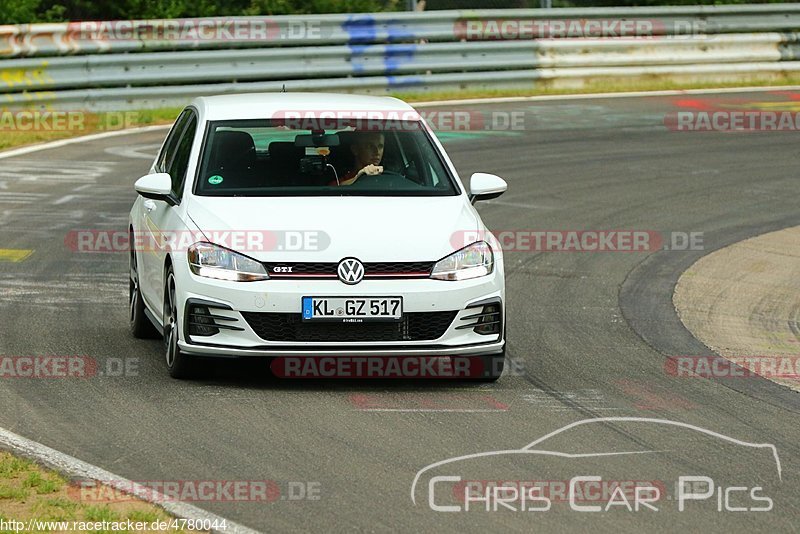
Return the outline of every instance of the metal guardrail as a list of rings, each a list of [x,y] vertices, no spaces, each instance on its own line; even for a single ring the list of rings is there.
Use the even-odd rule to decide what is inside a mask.
[[[602,78],[633,77],[723,80],[785,75],[800,70],[800,14],[800,4],[763,4],[757,5],[684,7],[452,11],[255,18],[0,26],[0,61],[0,106],[13,107],[36,105],[57,108],[119,109],[179,105],[194,95],[255,91],[289,90],[383,92],[439,89],[529,87],[535,84],[571,87]],[[641,24],[647,34],[612,38],[564,38],[497,40],[498,34],[469,30],[496,28],[505,21],[512,21],[512,28],[521,29],[527,21],[546,21],[546,28],[578,22]]]
[[[459,22],[478,20],[526,19],[531,20],[584,20],[631,19],[650,20],[656,23],[655,35],[670,35],[684,33],[691,28],[705,34],[800,30],[800,3],[718,6],[614,8],[521,9],[339,15],[309,15],[265,17],[248,17],[139,21],[123,21],[122,31],[135,24],[142,39],[98,39],[109,26],[103,23],[41,24],[13,26],[0,26],[0,57],[21,57],[172,50],[252,47],[263,47],[265,42],[280,46],[298,46],[340,44],[365,44],[455,40]],[[151,39],[151,35],[180,34],[182,30],[189,30],[181,39]],[[191,30],[217,36],[192,38]],[[245,38],[237,38],[236,28],[244,30]]]
[[[796,58],[800,52],[800,33],[751,34],[700,36],[685,40],[662,40],[643,42],[590,39],[578,41],[522,41],[455,43],[430,43],[423,45],[372,45],[356,51],[345,46],[228,50],[87,56],[62,58],[55,62],[40,59],[8,60],[2,65],[8,70],[26,74],[16,78],[8,77],[0,87],[0,93],[11,93],[31,87],[39,90],[98,87],[158,85],[190,85],[194,83],[265,80],[290,80],[358,76],[400,75],[421,72],[481,72],[545,68],[634,66],[776,61]],[[386,58],[393,58],[393,62],[387,65]]]

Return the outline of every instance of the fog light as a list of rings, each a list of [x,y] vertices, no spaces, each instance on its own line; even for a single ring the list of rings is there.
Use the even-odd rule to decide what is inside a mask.
[[[462,324],[456,327],[456,330],[469,329],[480,335],[497,335],[502,333],[502,303],[497,299],[493,299],[493,301],[485,303],[481,302],[474,304],[466,309],[470,312],[477,309],[481,311],[461,317]]]
[[[501,330],[501,313],[499,304],[491,304],[484,306],[481,316],[478,320],[478,325],[473,329],[477,333],[483,335],[499,334]]]
[[[219,330],[208,308],[204,306],[200,306],[192,305],[189,311],[189,318],[188,331],[191,336],[201,336],[206,337],[218,334]]]

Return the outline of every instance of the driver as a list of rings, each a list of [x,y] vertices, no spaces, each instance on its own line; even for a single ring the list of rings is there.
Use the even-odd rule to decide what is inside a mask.
[[[384,154],[385,142],[384,134],[377,132],[359,132],[350,146],[351,151],[354,157],[354,166],[349,171],[339,178],[338,185],[350,185],[363,175],[368,175],[372,176],[382,174],[384,169],[381,163]],[[328,185],[334,186],[337,185],[336,179]]]

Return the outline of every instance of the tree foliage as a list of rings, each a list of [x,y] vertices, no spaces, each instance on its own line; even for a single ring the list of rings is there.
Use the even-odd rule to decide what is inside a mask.
[[[408,0],[59,0],[0,0],[0,24],[11,24],[92,20],[118,20],[224,16],[332,13],[356,13],[405,10],[408,5]],[[635,6],[761,3],[779,3],[785,0],[553,0],[554,7]],[[427,10],[448,9],[463,9],[539,7],[539,0],[425,0]]]
[[[17,24],[35,22],[52,22],[94,20],[120,20],[226,16],[366,12],[392,11],[405,8],[405,0],[77,0],[49,2],[45,0],[0,0],[0,24]]]

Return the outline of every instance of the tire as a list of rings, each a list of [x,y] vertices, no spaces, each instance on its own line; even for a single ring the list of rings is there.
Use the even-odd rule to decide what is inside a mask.
[[[164,295],[164,342],[165,358],[169,375],[176,380],[192,377],[193,363],[189,357],[181,351],[178,345],[180,323],[178,319],[174,273],[172,266],[167,268]]]
[[[484,377],[480,380],[483,382],[496,382],[501,376],[504,370],[506,355],[506,350],[508,345],[507,336],[507,328],[504,320],[503,325],[503,335],[502,339],[505,341],[502,352],[495,355],[482,357],[482,361],[484,370]]]
[[[495,382],[499,379],[503,372],[505,364],[505,349],[502,353],[486,356],[460,356],[454,357],[460,360],[467,360],[465,368],[471,370],[479,361],[480,365],[481,374],[475,375],[471,373],[462,379],[474,382],[483,382],[490,383]]]
[[[483,367],[484,375],[476,378],[477,381],[490,383],[495,382],[500,378],[503,372],[505,364],[505,347],[502,353],[494,355],[480,357]]]
[[[139,284],[137,262],[135,252],[131,250],[130,257],[129,300],[129,328],[131,333],[135,338],[144,339],[156,339],[162,336],[145,314],[145,307]]]
[[[466,357],[474,362],[476,360],[480,360],[482,365],[483,374],[478,376],[470,376],[469,380],[478,382],[491,383],[496,382],[502,375],[505,365],[505,360],[507,343],[505,326],[504,325],[503,338],[506,342],[501,353],[487,356],[480,356]]]

